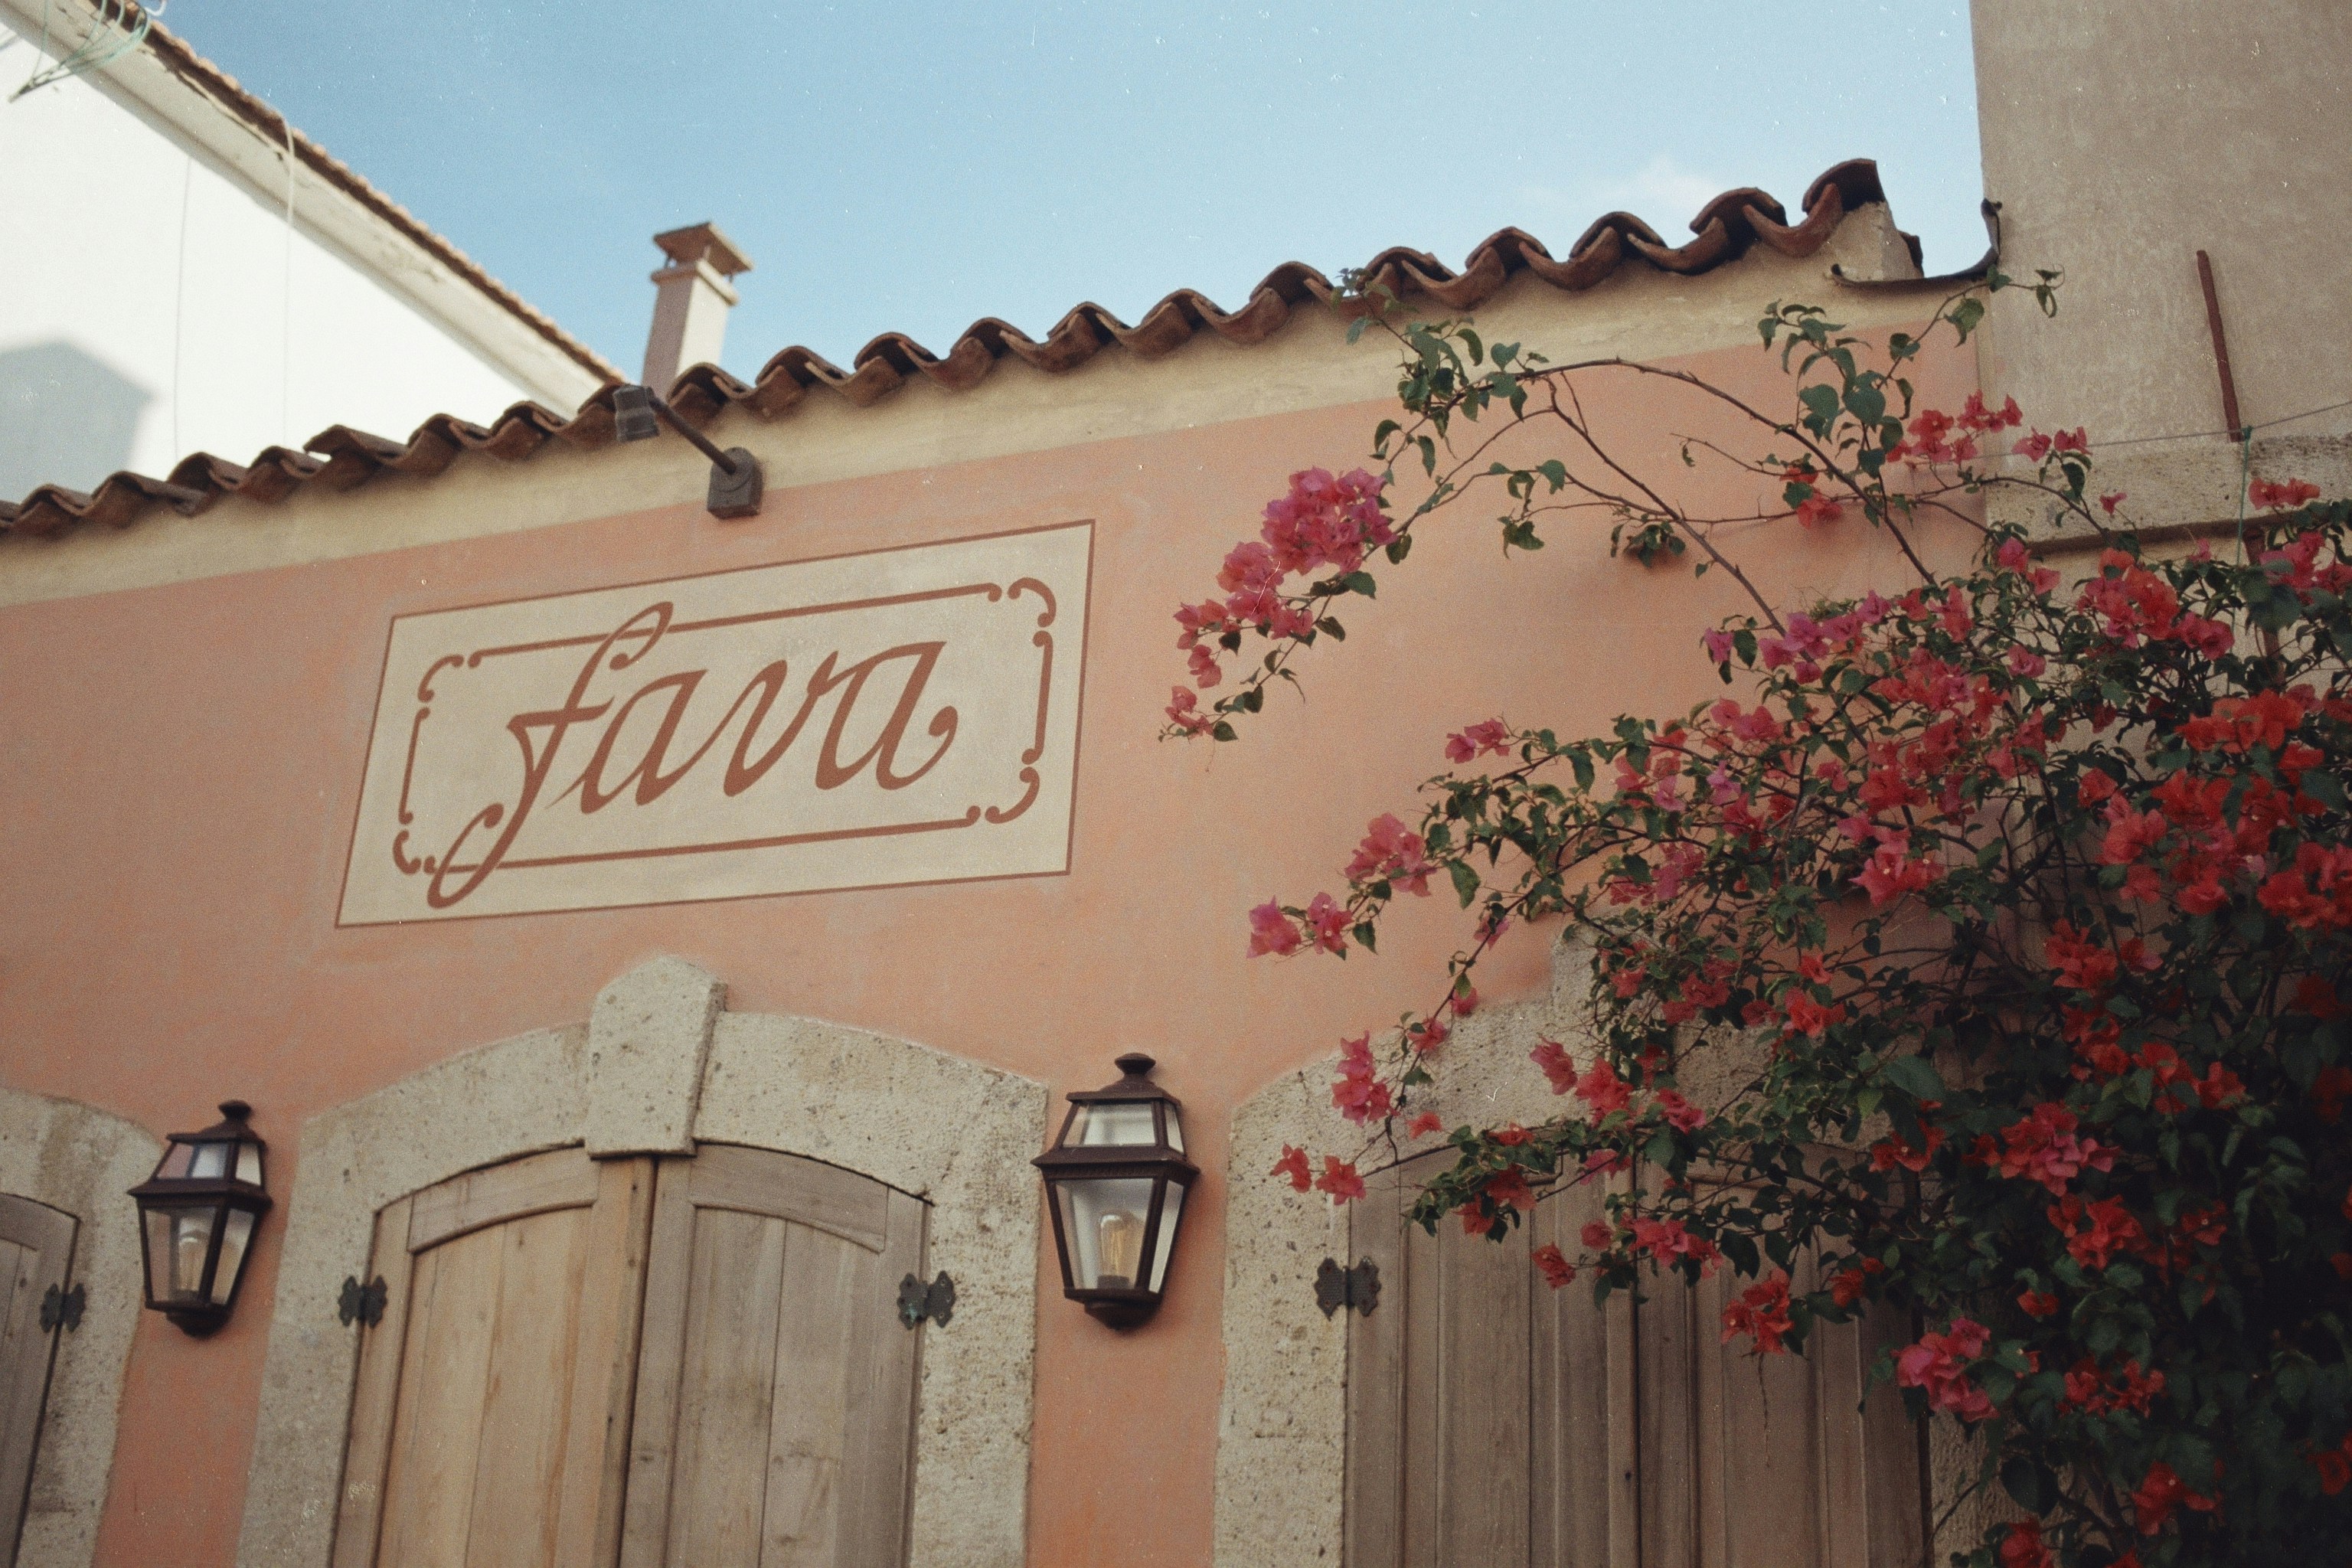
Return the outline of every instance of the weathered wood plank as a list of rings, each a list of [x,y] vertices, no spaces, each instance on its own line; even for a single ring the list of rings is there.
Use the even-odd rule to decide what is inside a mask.
[[[924,1277],[929,1206],[908,1194],[888,1193],[887,1235],[882,1253],[856,1258],[848,1301],[851,1374],[845,1416],[846,1439],[841,1476],[838,1568],[900,1568],[905,1560],[910,1520],[917,1392],[922,1343],[930,1328],[908,1331],[897,1318],[896,1299],[899,1282],[909,1274]]]
[[[598,1191],[597,1165],[578,1147],[561,1149],[461,1174],[415,1195],[411,1205],[410,1251],[422,1252],[471,1230],[557,1210],[587,1207],[596,1202]]]
[[[40,1305],[51,1290],[67,1288],[79,1224],[71,1215],[27,1199],[0,1194],[0,1289],[6,1300],[0,1306],[0,1563],[14,1568],[32,1468],[42,1428],[46,1394],[55,1357],[57,1334],[40,1327]]]
[[[415,1279],[409,1247],[411,1200],[404,1198],[387,1206],[377,1215],[368,1271],[370,1279],[381,1278],[385,1285],[385,1308],[378,1323],[355,1329],[362,1336],[331,1559],[332,1568],[368,1568],[376,1559],[404,1352]]]

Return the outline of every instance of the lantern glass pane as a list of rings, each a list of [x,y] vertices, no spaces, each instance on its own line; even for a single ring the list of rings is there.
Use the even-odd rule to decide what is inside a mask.
[[[186,1143],[174,1142],[168,1145],[164,1155],[154,1173],[156,1178],[183,1179],[188,1177],[190,1162],[194,1152],[194,1146]]]
[[[262,1148],[256,1143],[240,1143],[237,1148],[236,1179],[257,1185],[263,1184],[262,1163]]]
[[[1180,1153],[1184,1150],[1183,1137],[1181,1126],[1181,1120],[1173,1104],[1163,1102],[1159,1108],[1164,1125],[1164,1140],[1167,1144]]]
[[[226,1142],[208,1142],[189,1145],[193,1152],[186,1175],[193,1179],[225,1179],[230,1175],[230,1163],[234,1145]]]
[[[1149,1289],[1156,1293],[1163,1289],[1164,1279],[1173,1249],[1174,1240],[1180,1222],[1185,1189],[1182,1185],[1172,1182],[1168,1184],[1150,1274]]]
[[[1156,1141],[1152,1104],[1146,1102],[1098,1102],[1081,1105],[1071,1134],[1074,1144],[1086,1146],[1151,1146]]]
[[[232,1209],[226,1215],[219,1257],[215,1268],[210,1295],[214,1305],[226,1305],[233,1294],[257,1216],[249,1211]]]
[[[1136,1288],[1141,1266],[1141,1248],[1154,1184],[1150,1177],[1071,1179],[1056,1183],[1070,1255],[1071,1284],[1080,1289]]]
[[[158,1305],[205,1301],[204,1273],[219,1210],[210,1203],[182,1205],[162,1205],[144,1211],[150,1293]]]

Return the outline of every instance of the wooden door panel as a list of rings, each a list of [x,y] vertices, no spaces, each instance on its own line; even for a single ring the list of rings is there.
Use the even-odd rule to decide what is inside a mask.
[[[770,1152],[705,1145],[694,1160],[664,1166],[656,1207],[622,1560],[628,1568],[898,1568],[904,1557],[918,1336],[898,1325],[893,1306],[899,1279],[920,1271],[924,1214],[920,1202],[836,1168]]]
[[[56,1346],[56,1333],[40,1326],[41,1303],[52,1289],[63,1291],[68,1283],[78,1225],[71,1215],[27,1199],[0,1194],[0,1568],[14,1568]]]
[[[335,1568],[605,1568],[617,1541],[644,1258],[652,1188],[650,1160],[591,1161],[575,1147],[467,1174],[389,1206],[378,1216],[373,1267],[387,1284],[386,1313],[363,1339],[335,1546]]]
[[[1425,1162],[1378,1175],[1351,1216],[1351,1248],[1381,1269],[1380,1308],[1349,1322],[1347,1475],[1343,1548],[1346,1568],[1913,1568],[1925,1551],[1922,1448],[1893,1388],[1879,1388],[1861,1409],[1865,1370],[1883,1345],[1906,1340],[1899,1314],[1882,1313],[1866,1323],[1817,1326],[1804,1357],[1755,1357],[1721,1339],[1721,1310],[1747,1282],[1720,1273],[1692,1287],[1674,1277],[1645,1279],[1640,1304],[1621,1293],[1598,1309],[1582,1282],[1552,1292],[1529,1264],[1530,1248],[1550,1243],[1573,1255],[1582,1224],[1602,1213],[1604,1188],[1590,1183],[1549,1198],[1501,1245],[1445,1224],[1433,1237],[1400,1218]],[[1816,1289],[1810,1258],[1791,1272],[1794,1290]]]

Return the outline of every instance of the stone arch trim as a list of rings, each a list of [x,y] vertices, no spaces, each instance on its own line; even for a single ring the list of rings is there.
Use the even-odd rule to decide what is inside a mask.
[[[743,1144],[826,1161],[923,1198],[929,1204],[927,1268],[957,1279],[958,1305],[951,1325],[923,1328],[909,1563],[916,1568],[1017,1568],[1024,1562],[1040,1199],[1028,1163],[1045,1136],[1045,1086],[887,1036],[804,1018],[725,1013],[719,982],[679,960],[662,957],[630,972],[600,994],[587,1024],[534,1032],[458,1056],[306,1122],[285,1231],[238,1558],[239,1568],[327,1568],[357,1360],[357,1331],[338,1327],[332,1310],[343,1278],[365,1268],[377,1209],[459,1172],[551,1148],[583,1142],[592,1154],[685,1153],[698,1141]]]
[[[0,1088],[0,1189],[71,1214],[79,1221],[70,1279],[88,1287],[80,1327],[59,1337],[31,1480],[18,1561],[80,1568],[92,1562],[113,1458],[121,1389],[143,1300],[138,1224],[127,1190],[150,1175],[162,1153],[161,1141],[130,1121],[75,1101]]]
[[[1231,1141],[1223,1334],[1226,1366],[1215,1474],[1214,1563],[1217,1568],[1285,1568],[1340,1563],[1346,1460],[1347,1318],[1324,1319],[1314,1300],[1314,1277],[1324,1257],[1342,1258],[1348,1248],[1348,1220],[1325,1199],[1258,1176],[1270,1170],[1286,1144],[1337,1149],[1346,1131],[1328,1098],[1337,1054],[1276,1079],[1236,1110]],[[1448,1047],[1433,1065],[1437,1077],[1425,1105],[1453,1124],[1515,1119],[1532,1124],[1557,1113],[1557,1100],[1527,1057],[1542,1037],[1563,1040],[1581,1054],[1577,1008],[1590,978],[1590,951],[1579,942],[1555,947],[1549,995],[1520,1004],[1487,1007],[1458,1024]]]

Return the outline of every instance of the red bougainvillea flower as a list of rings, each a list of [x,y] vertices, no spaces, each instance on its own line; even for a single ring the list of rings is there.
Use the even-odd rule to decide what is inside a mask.
[[[2322,1492],[2331,1497],[2340,1494],[2347,1484],[2352,1484],[2352,1435],[2348,1435],[2338,1447],[2318,1449],[2305,1456],[2318,1473],[2317,1478]]]
[[[1250,910],[1251,934],[1247,956],[1254,957],[1268,954],[1285,956],[1297,951],[1302,940],[1296,925],[1276,901],[1272,900]]]
[[[1412,1118],[1407,1128],[1408,1138],[1418,1138],[1443,1131],[1443,1121],[1434,1111],[1423,1111]]]
[[[2218,1499],[2189,1490],[2169,1464],[2158,1460],[2152,1465],[2132,1496],[2137,1528],[2142,1535],[2153,1535],[2160,1531],[2178,1509],[2184,1506],[2193,1510],[2211,1511],[2218,1507]]]
[[[2139,1250],[2147,1239],[2143,1227],[2117,1198],[2087,1203],[2080,1194],[2069,1194],[2047,1210],[2048,1218],[2067,1238],[2068,1253],[2084,1268],[2105,1269],[2116,1252]]]
[[[2110,517],[2114,516],[2117,509],[2127,498],[2126,493],[2122,491],[2101,494],[2098,500],[2103,511]]]
[[[1564,1287],[1575,1279],[1577,1271],[1556,1245],[1548,1244],[1534,1250],[1530,1257],[1549,1286],[1555,1289]]]
[[[1871,1146],[1869,1152],[1873,1170],[1884,1172],[1898,1166],[1916,1172],[1923,1172],[1946,1138],[1941,1130],[1928,1125],[1923,1131],[1924,1146],[1916,1147],[1899,1136],[1893,1136]]]
[[[2114,1154],[2094,1140],[2076,1136],[2077,1118],[2062,1104],[2045,1103],[2036,1107],[2028,1117],[2002,1131],[2001,1136],[2006,1146],[2000,1158],[2000,1171],[2004,1177],[2031,1179],[2040,1183],[2054,1196],[2063,1196],[2076,1176],[2085,1168],[2105,1172],[2113,1169]]]
[[[1831,1278],[1830,1291],[1833,1301],[1839,1308],[1850,1308],[1862,1299],[1866,1289],[1867,1276],[1858,1268],[1841,1269]]]
[[[1591,1105],[1595,1121],[1629,1105],[1633,1088],[1619,1078],[1612,1065],[1605,1059],[1596,1058],[1591,1068],[1576,1081],[1574,1091],[1577,1097]]]
[[[2054,1294],[2027,1290],[2017,1298],[2020,1308],[2031,1318],[2045,1319],[2054,1315],[2059,1310],[2061,1303]]]
[[[1339,1204],[1364,1198],[1367,1187],[1352,1163],[1327,1154],[1323,1156],[1324,1172],[1315,1179],[1314,1186]]]
[[[1268,1174],[1275,1176],[1287,1177],[1296,1192],[1307,1193],[1313,1184],[1307,1157],[1303,1149],[1286,1144],[1279,1158]]]
[[[1752,1341],[1751,1353],[1759,1355],[1785,1353],[1784,1337],[1794,1327],[1790,1313],[1790,1281],[1785,1272],[1780,1272],[1744,1290],[1738,1300],[1723,1309],[1723,1343],[1745,1335]]]
[[[2321,491],[2315,484],[2298,479],[2273,481],[2255,479],[2249,485],[2249,499],[2252,505],[2263,510],[2287,510],[2304,505],[2318,497]]]
[[[2000,1568],[2053,1568],[2053,1559],[2042,1536],[2042,1526],[2039,1519],[2011,1522],[1999,1550]]]

